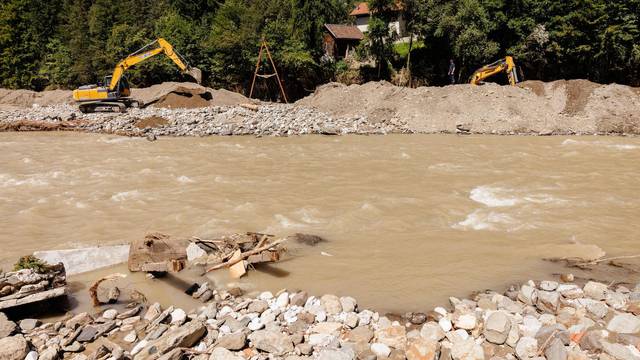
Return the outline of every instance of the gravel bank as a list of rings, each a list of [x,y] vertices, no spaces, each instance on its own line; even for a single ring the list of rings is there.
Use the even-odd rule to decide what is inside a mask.
[[[338,135],[343,134],[380,134],[404,132],[411,132],[404,123],[396,118],[380,122],[371,122],[365,117],[357,117],[335,118],[319,111],[299,106],[273,104],[271,105],[260,105],[209,107],[189,109],[169,109],[150,107],[142,109],[130,109],[126,114],[104,113],[82,114],[71,105],[66,105],[0,110],[0,130],[24,131],[29,130],[72,130],[133,136],[194,136],[227,135],[283,136],[310,134]]]
[[[123,310],[104,308],[95,314],[69,314],[63,321],[41,324],[37,319],[23,319],[16,324],[0,314],[0,358],[10,360],[36,359],[49,360],[64,358],[77,360],[98,359],[245,359],[320,359],[324,360],[377,359],[441,360],[532,359],[565,360],[569,359],[640,360],[640,285],[632,289],[621,285],[611,286],[591,281],[582,287],[575,284],[550,281],[530,282],[511,288],[503,294],[491,291],[482,292],[471,299],[450,298],[449,308],[438,307],[426,313],[409,313],[402,317],[387,317],[373,311],[359,308],[354,298],[329,295],[319,297],[309,296],[304,292],[264,292],[254,298],[233,295],[226,291],[213,291],[208,302],[198,309],[187,311],[173,307],[162,309],[158,303],[149,306],[134,304]]]
[[[15,91],[0,89],[0,131],[51,130],[72,130],[118,134],[132,136],[192,136],[225,135],[282,136],[312,134],[456,133],[512,135],[516,134],[537,135],[640,135],[640,89],[615,84],[601,85],[582,80],[546,82],[533,81],[525,82],[516,87],[488,84],[481,86],[460,85],[441,87],[423,87],[414,89],[394,86],[386,82],[373,82],[362,85],[329,84],[319,87],[316,92],[292,105],[274,104],[259,104],[238,94],[223,90],[215,90],[188,83],[166,83],[143,89],[134,89],[134,98],[149,106],[144,109],[131,109],[127,114],[81,114],[64,91],[36,93],[21,90]]]

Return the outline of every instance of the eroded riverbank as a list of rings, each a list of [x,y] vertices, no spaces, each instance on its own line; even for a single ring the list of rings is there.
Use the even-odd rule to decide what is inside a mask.
[[[253,272],[242,282],[255,290],[303,289],[313,294],[333,293],[354,296],[364,306],[385,312],[419,310],[446,302],[448,295],[463,296],[482,288],[500,289],[511,283],[562,271],[559,265],[542,261],[542,257],[555,256],[570,241],[598,244],[612,256],[637,252],[636,237],[640,224],[634,220],[640,208],[637,179],[640,163],[640,140],[636,138],[579,137],[526,138],[426,136],[263,138],[162,138],[155,142],[113,136],[63,133],[0,134],[0,199],[4,202],[0,215],[7,225],[0,236],[5,264],[33,251],[130,242],[153,230],[180,236],[205,235],[217,232],[257,231],[284,234],[302,231],[319,234],[331,241],[318,247],[296,249],[295,257],[278,264],[279,273]]]
[[[398,87],[384,81],[349,86],[333,83],[319,87],[313,94],[292,104],[259,103],[229,91],[208,89],[189,83],[167,83],[144,89],[135,89],[133,97],[146,106],[142,109],[131,109],[125,114],[116,113],[82,114],[71,100],[71,92],[57,91],[39,93],[0,89],[0,131],[65,130],[136,136],[198,136],[221,135],[288,136],[311,134],[329,134],[333,135],[360,134],[418,133],[427,134],[450,133],[514,135],[640,135],[640,89],[616,84],[603,85],[581,80],[546,82],[530,81],[514,86],[501,86],[494,84],[475,86],[464,84],[442,87],[426,87],[412,88]],[[192,94],[184,93],[184,87],[198,90]],[[199,96],[200,91],[209,94],[206,101]]]

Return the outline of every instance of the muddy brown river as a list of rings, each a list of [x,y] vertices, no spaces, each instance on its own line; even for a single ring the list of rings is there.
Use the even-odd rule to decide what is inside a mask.
[[[155,230],[179,236],[206,237],[225,232],[258,231],[282,236],[298,232],[318,234],[330,241],[317,247],[291,245],[290,258],[269,268],[251,272],[241,282],[255,290],[303,289],[316,294],[332,293],[357,297],[361,305],[387,311],[423,310],[446,300],[447,296],[465,296],[474,289],[499,288],[516,281],[544,277],[561,269],[541,258],[562,255],[562,248],[572,241],[599,245],[611,256],[640,253],[640,138],[603,137],[516,137],[425,135],[265,138],[241,137],[163,138],[158,141],[91,134],[57,133],[0,133],[0,261],[5,269],[20,256],[33,251],[126,243]]]

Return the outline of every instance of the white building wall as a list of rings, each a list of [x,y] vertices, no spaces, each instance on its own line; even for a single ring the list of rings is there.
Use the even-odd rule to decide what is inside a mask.
[[[406,30],[406,23],[401,13],[396,20],[389,22],[389,29],[394,32],[400,37],[404,37]],[[355,25],[364,33],[368,32],[368,25],[370,16],[360,16],[356,17]]]
[[[364,33],[368,31],[369,16],[358,16],[360,17],[356,17],[356,25],[360,31],[361,31]]]

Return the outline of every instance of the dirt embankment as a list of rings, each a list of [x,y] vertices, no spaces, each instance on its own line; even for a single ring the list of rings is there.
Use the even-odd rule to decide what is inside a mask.
[[[517,87],[488,84],[481,86],[459,85],[440,87],[422,87],[414,89],[398,87],[386,82],[379,82],[348,86],[334,83],[320,87],[314,94],[297,102],[298,106],[310,107],[340,117],[366,117],[372,122],[399,119],[406,122],[409,128],[417,132],[451,132],[460,131],[478,133],[529,133],[548,134],[595,133],[640,133],[640,89],[619,85],[601,85],[582,80],[548,82],[532,81],[523,82]]]
[[[228,112],[234,120],[233,129],[252,129],[264,135],[263,128],[278,128],[277,134],[325,133],[329,127],[332,133],[371,133],[371,129],[382,132],[509,134],[563,135],[572,134],[640,134],[640,89],[616,84],[602,85],[583,80],[560,81],[552,82],[526,81],[516,87],[491,84],[476,86],[465,84],[451,86],[410,88],[398,87],[386,82],[373,82],[362,85],[347,85],[332,83],[319,87],[314,94],[297,102],[294,106],[278,104],[258,104],[240,94],[224,90],[215,90],[191,83],[165,83],[142,89],[133,89],[133,97],[150,110],[139,114],[132,110],[127,114],[115,114],[107,116],[89,116],[78,112],[72,103],[70,91],[55,91],[36,93],[24,90],[12,91],[0,89],[0,122],[8,129],[16,128],[15,122],[27,120],[49,121],[78,120],[110,122],[106,128],[118,130],[133,117],[160,116],[167,122],[153,127],[143,122],[140,126],[153,128],[180,125],[180,131],[172,135],[187,134],[206,135],[219,132],[227,134],[228,118],[219,114]],[[238,112],[246,113],[246,107],[253,111],[253,115],[239,117]],[[33,128],[33,124],[21,124],[18,128]],[[247,134],[244,130],[237,134]]]
[[[132,98],[140,102],[141,106],[153,106],[159,108],[168,108],[172,109],[183,108],[199,108],[211,106],[234,106],[242,104],[251,103],[251,100],[240,94],[222,89],[212,89],[193,83],[166,82],[146,88],[132,89]],[[72,90],[57,90],[38,92],[27,90],[16,90],[0,89],[0,108],[21,108],[37,106],[49,106],[73,103]]]
[[[252,101],[241,94],[222,89],[215,89],[204,87],[194,83],[165,82],[165,83],[154,85],[148,88],[132,89],[132,97],[145,106],[153,106],[159,108],[199,108],[211,106],[234,106],[249,103]]]

